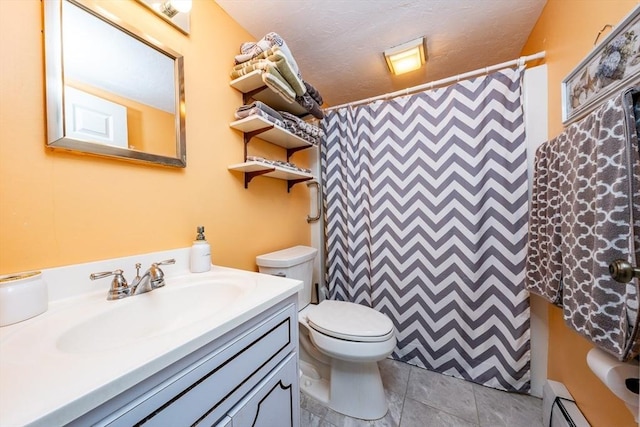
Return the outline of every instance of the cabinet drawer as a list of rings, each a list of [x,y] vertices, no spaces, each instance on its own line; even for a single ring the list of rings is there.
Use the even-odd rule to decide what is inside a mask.
[[[216,420],[221,420],[234,404],[252,389],[291,352],[296,348],[297,313],[294,305],[288,305],[233,341],[204,357],[197,362],[163,382],[100,423],[112,426],[129,426],[133,425],[156,426],[184,426],[194,424],[205,417]]]

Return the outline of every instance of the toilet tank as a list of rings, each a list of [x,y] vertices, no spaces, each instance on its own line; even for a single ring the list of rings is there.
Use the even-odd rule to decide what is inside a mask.
[[[298,292],[299,311],[311,302],[312,286],[313,262],[317,253],[317,249],[305,246],[296,246],[262,255],[256,256],[256,262],[259,268],[259,272],[273,275],[302,280],[304,284],[303,289]]]

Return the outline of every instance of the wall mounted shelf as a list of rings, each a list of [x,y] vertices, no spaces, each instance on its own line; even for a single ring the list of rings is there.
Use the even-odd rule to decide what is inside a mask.
[[[243,93],[243,103],[247,104],[249,98],[260,101],[276,110],[289,112],[297,116],[304,116],[309,114],[308,111],[296,102],[292,103],[287,100],[264,84],[261,76],[262,70],[256,70],[231,81],[230,84],[233,88]]]
[[[309,173],[293,170],[281,167],[275,165],[271,165],[256,161],[248,161],[228,166],[228,170],[243,172],[244,174],[244,185],[247,189],[249,183],[254,177],[263,176],[287,181],[288,185],[288,191],[296,184],[314,179],[313,175]]]
[[[287,151],[287,162],[292,154],[298,151],[313,147],[314,144],[292,133],[287,130],[275,125],[262,117],[254,115],[230,123],[231,128],[244,132],[245,154],[245,160],[247,155],[247,145],[253,137],[257,136],[261,139],[278,146],[285,148]]]
[[[247,147],[252,138],[257,137],[265,141],[286,149],[287,163],[292,154],[298,151],[314,147],[314,144],[298,136],[258,115],[253,115],[230,123],[230,127],[243,132],[244,148],[244,162],[228,166],[229,171],[236,171],[244,173],[244,185],[246,189],[253,178],[261,176],[283,180],[287,181],[287,192],[295,185],[315,178],[312,174],[256,161],[247,161]],[[309,114],[307,110],[297,103],[291,103],[276,92],[266,86],[262,79],[262,70],[255,70],[230,82],[230,86],[243,93],[243,104],[247,105],[253,101],[260,101],[276,110],[289,112],[299,117],[305,116]]]
[[[271,143],[288,149],[295,148],[308,148],[314,146],[312,143],[270,122],[266,119],[257,115],[253,115],[230,123],[230,127],[248,134],[259,135],[260,138]]]

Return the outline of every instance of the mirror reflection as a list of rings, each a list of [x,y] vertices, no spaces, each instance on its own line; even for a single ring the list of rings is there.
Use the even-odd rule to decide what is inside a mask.
[[[46,0],[45,5],[45,51],[47,62],[48,145],[53,147],[180,167],[186,166],[184,122],[184,103],[182,57],[122,24],[117,25],[99,13],[90,1],[62,0]],[[55,46],[55,34],[61,34],[61,45]]]

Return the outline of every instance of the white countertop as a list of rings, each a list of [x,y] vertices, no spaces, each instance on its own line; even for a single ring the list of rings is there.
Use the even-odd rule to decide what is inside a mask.
[[[40,316],[0,328],[0,425],[4,427],[22,426],[28,424],[48,426],[65,424],[117,395],[204,345],[232,330],[259,313],[299,291],[303,282],[256,273],[214,266],[210,272],[193,274],[184,271],[184,258],[177,263],[180,275],[170,276],[171,266],[165,266],[166,286],[148,293],[115,301],[106,301],[106,295],[110,280],[105,278],[99,290],[50,301],[48,310]],[[171,292],[175,295],[195,282],[207,282],[206,286],[222,286],[226,283],[234,283],[242,288],[241,294],[231,303],[221,307],[206,299],[197,303],[199,311],[210,304],[211,312],[203,314],[197,322],[181,322],[177,318],[175,328],[162,331],[117,345],[101,342],[99,336],[75,349],[61,343],[61,335],[86,319],[132,303],[138,298],[153,298],[155,293]],[[126,327],[128,320],[123,317],[121,325],[104,325],[111,328]],[[154,319],[146,319],[142,315],[142,319],[153,325]],[[90,264],[94,271],[100,271],[95,264]],[[85,282],[92,283],[85,275]],[[142,321],[136,316],[135,322]]]

